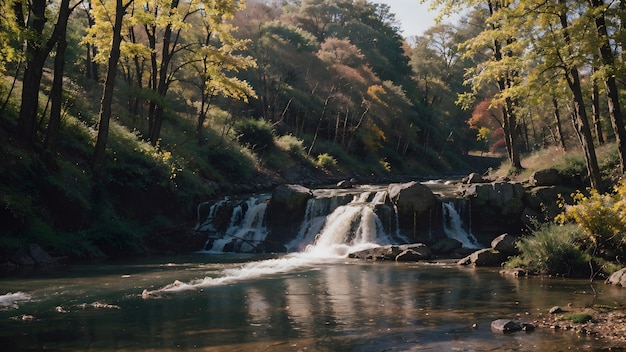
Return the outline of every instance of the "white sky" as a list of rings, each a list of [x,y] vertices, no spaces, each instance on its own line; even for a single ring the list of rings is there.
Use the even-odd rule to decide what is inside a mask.
[[[429,4],[420,4],[420,0],[370,0],[371,2],[389,4],[391,12],[395,14],[395,18],[400,22],[403,36],[407,38],[417,35],[422,35],[426,29],[432,27],[435,23],[434,19],[437,15],[436,11],[432,12],[428,11]]]

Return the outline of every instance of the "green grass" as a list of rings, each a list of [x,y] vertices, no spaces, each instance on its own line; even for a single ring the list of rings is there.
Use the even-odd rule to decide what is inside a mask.
[[[570,321],[577,324],[582,324],[590,321],[594,318],[589,314],[585,313],[564,313],[560,318],[561,320]]]

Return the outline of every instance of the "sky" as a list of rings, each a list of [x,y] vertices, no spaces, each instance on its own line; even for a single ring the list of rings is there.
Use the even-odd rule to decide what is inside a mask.
[[[437,15],[437,12],[428,11],[429,4],[420,4],[420,0],[370,0],[371,2],[389,4],[391,12],[395,14],[396,19],[400,22],[403,36],[407,38],[417,35],[422,35],[426,29],[432,27],[435,23],[434,19]]]

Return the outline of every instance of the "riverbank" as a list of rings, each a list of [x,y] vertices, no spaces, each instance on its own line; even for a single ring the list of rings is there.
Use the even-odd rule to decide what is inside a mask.
[[[554,331],[556,333],[585,335],[595,339],[605,341],[610,347],[604,350],[619,351],[626,351],[626,309],[623,305],[620,307],[575,307],[571,306],[563,308],[562,312],[553,314],[546,312],[540,312],[533,315],[532,322],[537,328]],[[589,319],[588,321],[582,322],[574,322],[564,319],[564,317],[578,317],[584,320]]]

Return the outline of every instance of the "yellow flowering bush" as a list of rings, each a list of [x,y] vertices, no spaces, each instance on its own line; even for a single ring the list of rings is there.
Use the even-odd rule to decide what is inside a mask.
[[[583,246],[602,256],[613,256],[619,253],[626,244],[626,182],[622,181],[614,187],[614,191],[601,194],[595,190],[590,190],[589,195],[585,195],[581,192],[573,193],[574,205],[568,205],[563,202],[560,203],[565,210],[556,219],[562,223],[571,220],[578,224],[583,230],[581,241]]]

